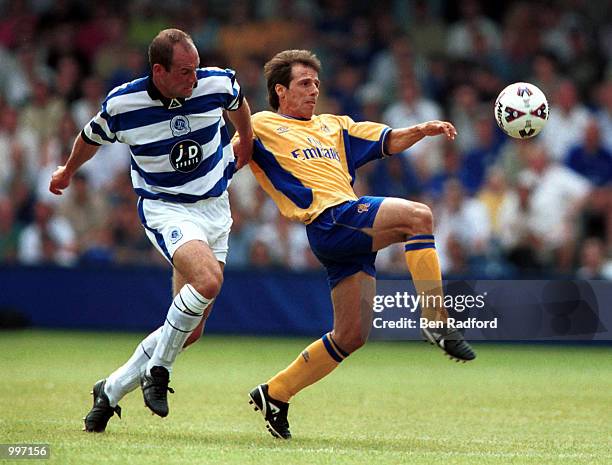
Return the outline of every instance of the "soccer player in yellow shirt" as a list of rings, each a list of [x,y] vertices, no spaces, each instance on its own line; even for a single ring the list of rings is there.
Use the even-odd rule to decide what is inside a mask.
[[[452,141],[457,131],[450,122],[431,121],[405,128],[393,129],[381,124],[369,122],[354,122],[350,117],[327,114],[315,115],[320,83],[318,75],[322,64],[312,52],[304,50],[286,50],[275,55],[264,67],[270,105],[276,112],[264,111],[253,115],[254,151],[250,166],[257,180],[274,201],[284,216],[305,223],[310,246],[327,271],[334,313],[334,329],[311,344],[284,370],[250,392],[251,404],[263,414],[268,429],[274,437],[289,439],[291,435],[287,418],[289,401],[296,393],[327,375],[348,356],[365,344],[371,327],[375,289],[375,260],[377,251],[394,243],[405,243],[405,258],[418,294],[437,296],[442,295],[441,272],[434,242],[432,212],[428,206],[403,199],[365,196],[358,199],[352,188],[356,169],[369,161],[401,152],[425,137],[443,135]],[[422,308],[422,318],[443,322],[441,329],[422,329],[423,335],[454,359],[466,361],[474,359],[475,354],[459,332],[443,325],[448,315],[443,307]]]

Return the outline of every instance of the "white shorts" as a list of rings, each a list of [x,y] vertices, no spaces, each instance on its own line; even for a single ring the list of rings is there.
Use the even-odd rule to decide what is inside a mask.
[[[138,212],[148,238],[162,255],[172,264],[172,258],[176,250],[183,244],[192,240],[201,240],[208,244],[217,260],[225,264],[228,251],[228,242],[232,221],[227,190],[219,197],[213,197],[189,204],[169,202],[158,200],[139,198],[138,203]]]

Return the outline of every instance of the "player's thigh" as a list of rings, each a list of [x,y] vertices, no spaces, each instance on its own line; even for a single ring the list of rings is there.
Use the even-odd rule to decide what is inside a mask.
[[[390,197],[385,199],[380,206],[372,227],[367,231],[373,238],[372,250],[377,251],[392,244],[405,241],[411,236],[418,234],[432,233],[433,223],[431,211],[428,206],[424,204],[403,199]]]
[[[364,272],[358,272],[340,281],[331,291],[334,314],[334,340],[340,345],[342,349],[350,353],[363,345],[366,341],[370,332],[372,321],[373,301],[376,290],[375,278]]]

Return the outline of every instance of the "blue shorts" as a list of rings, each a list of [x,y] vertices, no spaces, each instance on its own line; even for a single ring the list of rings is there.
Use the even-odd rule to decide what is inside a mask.
[[[375,263],[376,253],[372,251],[372,237],[360,229],[372,227],[380,206],[385,197],[377,197],[365,196],[355,201],[349,201],[327,209],[322,213],[310,224],[305,227],[311,248],[315,255],[327,270],[329,286],[332,290],[341,280],[362,270],[371,276],[376,277]]]

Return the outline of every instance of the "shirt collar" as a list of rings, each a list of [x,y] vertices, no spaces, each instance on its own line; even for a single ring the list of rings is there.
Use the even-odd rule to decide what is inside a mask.
[[[148,76],[147,92],[149,96],[152,100],[160,100],[166,109],[171,109],[180,108],[184,105],[185,99],[183,98],[168,98],[162,95],[158,88],[154,85],[153,79],[151,75]]]
[[[296,117],[288,115],[281,113],[277,113],[281,116],[285,118],[292,119],[300,121],[310,121],[312,120],[312,116],[311,118],[304,118]]]

